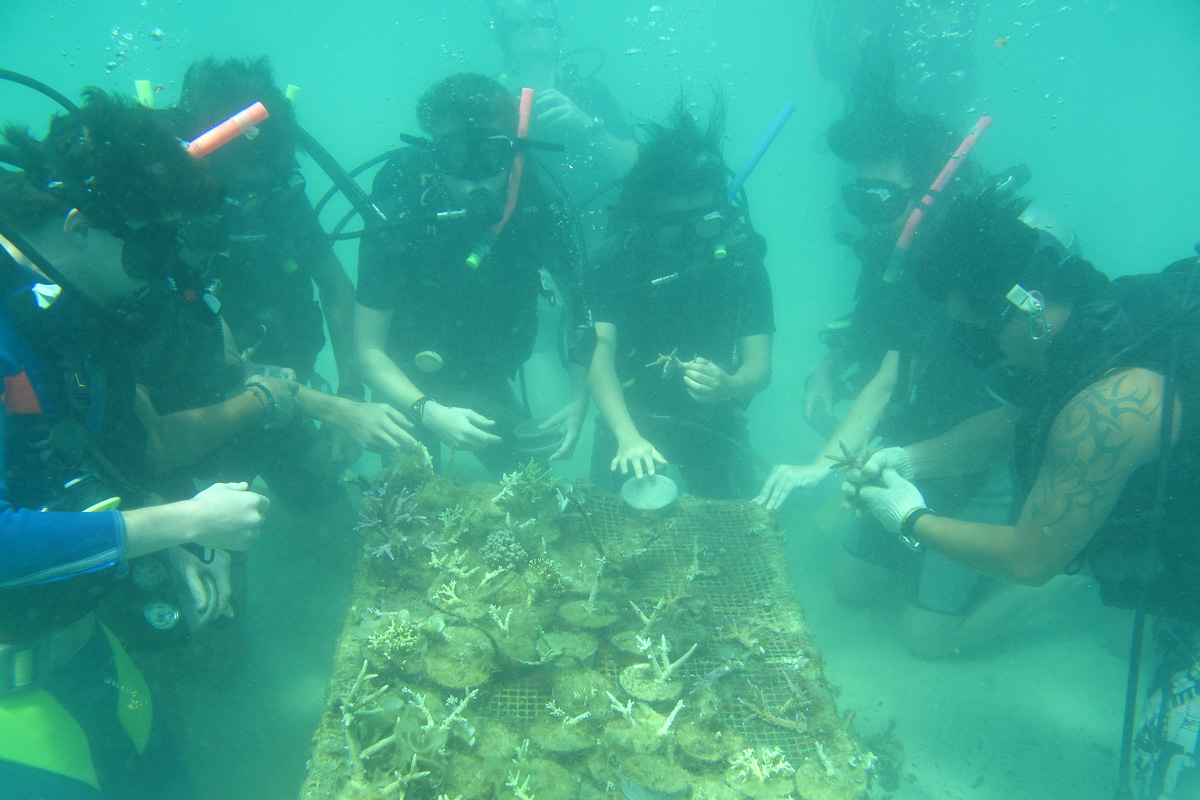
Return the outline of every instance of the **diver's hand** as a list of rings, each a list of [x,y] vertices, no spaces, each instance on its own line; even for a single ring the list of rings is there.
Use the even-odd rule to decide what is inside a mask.
[[[455,449],[474,451],[502,441],[500,437],[490,433],[485,429],[494,426],[495,422],[470,409],[455,407],[448,407],[431,400],[425,403],[422,421],[448,446]]]
[[[656,464],[665,466],[668,462],[649,442],[639,435],[624,442],[619,442],[618,452],[610,464],[610,469],[614,471],[619,470],[624,475],[629,475],[631,469],[636,477],[640,478],[647,474],[651,475],[655,474]]]
[[[697,402],[709,404],[723,403],[737,396],[736,380],[720,367],[704,358],[698,356],[693,360],[683,364],[683,381],[690,397]]]
[[[795,489],[808,489],[816,486],[831,473],[829,468],[820,464],[792,465],[783,464],[775,466],[767,477],[759,494],[753,501],[770,510],[777,510]]]
[[[269,499],[248,489],[248,483],[217,483],[200,492],[191,499],[181,503],[186,515],[181,524],[187,534],[187,541],[218,550],[246,550],[258,536],[270,503]]]
[[[232,590],[230,574],[231,556],[226,550],[215,550],[211,563],[206,563],[181,546],[168,549],[169,560],[183,580],[194,603],[196,613],[207,619],[234,615],[230,605]]]
[[[588,408],[586,394],[582,400],[572,400],[555,414],[539,425],[539,430],[546,430],[565,424],[566,432],[562,445],[551,455],[549,460],[565,460],[571,458],[579,439]]]
[[[881,475],[887,470],[893,470],[901,477],[910,481],[915,478],[915,471],[910,457],[907,451],[901,447],[890,447],[881,449],[875,453],[867,460],[859,474],[848,473],[850,481],[860,483],[881,483]]]
[[[418,442],[407,431],[413,427],[411,421],[403,414],[390,405],[383,403],[370,403],[345,400],[337,419],[337,424],[350,435],[357,445],[371,452],[381,454],[391,453],[402,447],[418,448]]]
[[[842,490],[849,503],[859,509],[864,509],[877,519],[887,530],[894,534],[899,534],[904,519],[914,510],[926,507],[923,496],[914,485],[902,477],[893,469],[888,468],[883,471],[880,477],[883,485],[867,485],[849,482],[843,483]]]
[[[545,89],[536,93],[534,101],[534,111],[537,122],[552,131],[569,131],[575,133],[586,132],[597,123],[568,97],[556,89]]]

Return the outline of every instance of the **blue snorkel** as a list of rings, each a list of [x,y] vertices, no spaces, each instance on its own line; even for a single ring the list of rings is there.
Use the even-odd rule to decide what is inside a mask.
[[[727,202],[732,203],[744,184],[793,112],[797,106],[791,101],[787,101],[763,135],[755,148],[735,175],[729,186],[727,194]]]

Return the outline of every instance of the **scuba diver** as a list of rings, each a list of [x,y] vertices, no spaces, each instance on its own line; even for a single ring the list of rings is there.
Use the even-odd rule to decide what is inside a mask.
[[[851,502],[880,522],[908,548],[939,553],[979,572],[1039,587],[1062,572],[1090,571],[1106,604],[1137,610],[1118,796],[1149,800],[1200,797],[1195,721],[1200,717],[1200,503],[1195,488],[1200,472],[1195,404],[1200,401],[1200,318],[1200,265],[1195,257],[1178,261],[1159,274],[1132,275],[1111,280],[1088,261],[1045,245],[1040,233],[1020,219],[1026,202],[998,190],[954,203],[940,223],[918,233],[911,263],[923,288],[945,305],[980,361],[1002,361],[1032,377],[1015,406],[1004,406],[966,421],[941,437],[877,452],[843,489]],[[931,477],[975,471],[1014,458],[1023,502],[1014,525],[964,521],[932,507],[918,487]],[[1137,676],[1145,615],[1155,617],[1154,635],[1161,659],[1150,685],[1143,723],[1134,737]]]
[[[984,182],[974,161],[956,157],[957,138],[933,117],[900,110],[881,87],[891,85],[889,60],[864,60],[857,103],[832,125],[827,136],[831,151],[854,171],[841,191],[846,208],[864,227],[852,246],[861,266],[853,312],[829,327],[822,336],[830,351],[805,384],[804,417],[827,439],[809,463],[775,465],[755,500],[769,509],[778,509],[794,491],[811,489],[841,470],[842,459],[865,451],[870,440],[879,435],[885,445],[902,445],[928,438],[997,405],[988,391],[989,373],[973,365],[955,344],[947,312],[920,290],[912,273],[903,270],[897,243],[929,188],[949,164],[958,166],[953,178],[937,194],[943,204],[962,194],[977,194]],[[923,657],[942,657],[997,634],[1003,627],[996,618],[1012,619],[1003,606],[1019,601],[1020,587],[997,586],[935,553],[915,556],[869,519],[850,526],[835,571],[838,594],[847,603],[860,604],[892,595],[879,590],[900,580],[909,587],[899,631],[908,649]],[[1006,522],[1011,512],[1011,480],[1005,467],[970,475],[946,477],[927,487],[940,507],[979,521]],[[854,398],[840,422],[833,417],[834,406],[842,398]]]
[[[637,161],[622,185],[620,200],[612,212],[611,235],[600,248],[588,273],[588,302],[595,322],[596,344],[588,377],[599,410],[592,464],[592,481],[609,491],[619,487],[619,475],[649,475],[668,462],[679,465],[691,493],[712,498],[744,497],[752,492],[754,476],[744,413],[751,399],[770,384],[774,320],[770,282],[763,263],[767,244],[750,226],[745,205],[729,202],[727,169],[720,150],[726,109],[720,100],[704,128],[679,101],[667,125],[651,125]]]
[[[154,506],[146,488],[155,464],[203,452],[222,431],[267,417],[266,393],[291,402],[286,382],[266,377],[259,388],[247,387],[205,422],[190,415],[158,416],[138,381],[125,320],[151,290],[167,291],[179,269],[178,216],[208,209],[220,195],[200,164],[186,154],[163,116],[91,89],[83,106],[53,118],[44,140],[9,126],[0,158],[17,169],[0,170],[0,370],[4,378],[2,430],[4,477],[0,484],[0,785],[10,797],[171,799],[192,797],[190,782],[144,679],[114,634],[96,619],[96,610],[140,556],[165,552],[192,589],[197,608],[219,616],[229,606],[228,551],[247,549],[260,529],[269,501],[241,484],[216,484],[185,501]]]
[[[520,136],[517,104],[502,85],[484,76],[461,72],[430,86],[417,103],[417,122],[429,138],[405,137],[408,142],[375,176],[372,201],[390,222],[364,234],[360,245],[355,336],[360,369],[374,396],[406,412],[417,427],[415,433],[438,460],[439,441],[454,450],[470,450],[494,473],[515,469],[519,456],[514,428],[531,417],[527,403],[517,398],[510,384],[534,350],[539,296],[552,296],[539,271],[545,269],[563,296],[569,331],[580,330],[575,268],[579,258],[565,206],[542,189],[532,169],[522,169],[529,148],[551,146]],[[551,459],[571,457],[588,405],[583,351],[573,335],[563,358],[572,383],[571,401],[541,425],[545,430],[565,424],[566,434]]]
[[[208,59],[191,64],[183,78],[179,104],[168,112],[181,139],[188,141],[259,100],[270,115],[252,138],[240,136],[204,158],[213,175],[221,181],[225,195],[217,210],[187,218],[184,230],[188,247],[204,254],[201,277],[207,303],[217,309],[237,345],[231,357],[244,365],[246,374],[282,374],[302,384],[310,416],[335,420],[318,431],[306,420],[270,436],[241,442],[217,469],[227,473],[240,459],[251,472],[261,474],[278,494],[305,508],[319,504],[336,486],[333,478],[361,455],[363,448],[385,452],[411,440],[402,429],[403,418],[392,419],[377,406],[362,403],[366,393],[355,368],[353,348],[354,290],[308,200],[294,151],[301,136],[291,103],[277,87],[265,58],[250,62]],[[192,391],[193,374],[173,383],[163,379],[153,387],[161,403],[190,408],[213,401]],[[326,324],[338,374],[337,401],[320,393],[324,380],[313,371],[317,357],[324,346]],[[174,363],[194,363],[200,359],[174,359]],[[315,285],[321,302],[313,299]]]
[[[595,77],[599,64],[587,74],[563,49],[563,38],[555,0],[489,0],[492,30],[502,51],[509,85],[532,87],[535,91],[532,128],[534,137],[565,143],[564,156],[544,158],[544,164],[563,180],[571,196],[578,202],[590,197],[599,189],[623,178],[638,155],[632,131],[611,91]]]

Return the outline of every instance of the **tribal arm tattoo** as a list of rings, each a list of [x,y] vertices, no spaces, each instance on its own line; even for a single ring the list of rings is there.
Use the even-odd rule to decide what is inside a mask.
[[[1157,454],[1162,377],[1147,370],[1135,369],[1107,376],[1072,399],[1058,415],[1050,431],[1039,476],[1027,500],[1017,526],[1017,534],[1035,560],[1048,559],[1060,567],[1070,562],[1100,529],[1134,471],[1153,459]]]

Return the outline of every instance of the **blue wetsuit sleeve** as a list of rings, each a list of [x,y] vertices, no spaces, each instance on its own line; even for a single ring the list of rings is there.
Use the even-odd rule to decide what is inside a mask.
[[[0,498],[0,589],[8,589],[60,580],[111,568],[123,573],[125,566],[125,534],[123,517],[116,511],[78,513],[62,512],[40,512],[13,508]]]
[[[14,508],[8,501],[6,480],[7,464],[4,451],[5,412],[0,408],[0,590],[59,580],[114,567],[122,574],[126,566],[124,518],[116,511],[79,513],[41,512]],[[12,335],[0,325],[0,377],[18,374],[20,370]]]

